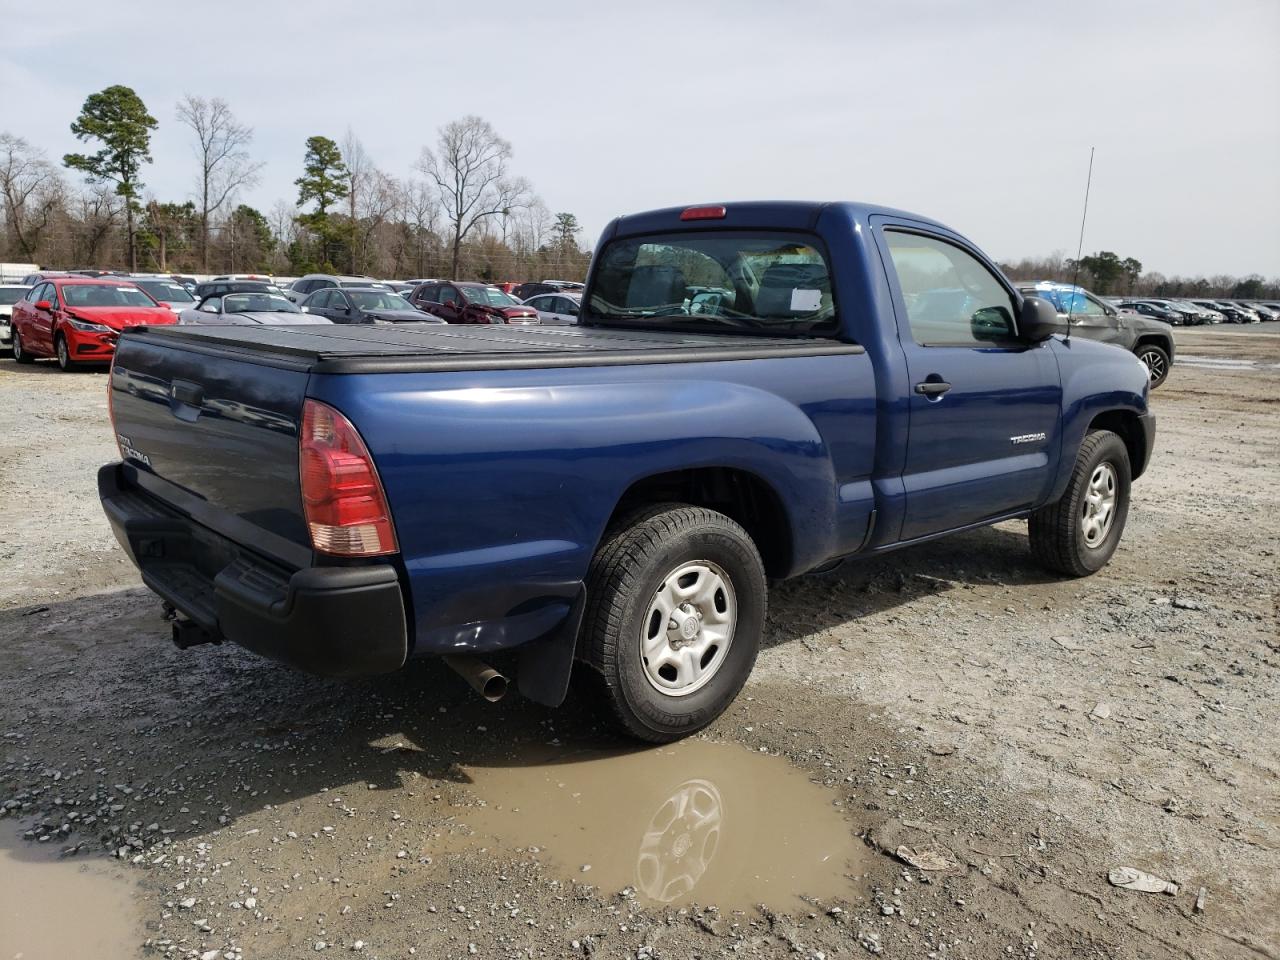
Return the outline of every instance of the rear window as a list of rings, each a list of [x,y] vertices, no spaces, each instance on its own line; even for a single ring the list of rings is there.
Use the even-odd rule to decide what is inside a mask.
[[[737,328],[774,334],[831,334],[837,326],[828,259],[819,239],[808,234],[784,232],[742,232],[716,231],[627,238],[612,242],[603,250],[592,284],[589,301],[591,320],[650,327],[668,327],[688,330]]]
[[[179,302],[191,302],[193,298],[184,287],[172,282],[139,280],[134,282],[137,286],[145,291],[157,300]]]

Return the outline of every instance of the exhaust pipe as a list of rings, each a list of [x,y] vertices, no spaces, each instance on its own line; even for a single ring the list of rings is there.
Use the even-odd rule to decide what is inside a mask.
[[[443,656],[444,663],[457,673],[478,693],[486,700],[492,703],[499,701],[506,695],[509,679],[477,658],[469,656]]]

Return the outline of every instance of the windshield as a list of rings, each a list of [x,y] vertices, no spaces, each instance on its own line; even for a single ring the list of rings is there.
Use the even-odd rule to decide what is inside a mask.
[[[147,281],[139,280],[134,283],[158,301],[183,302],[192,302],[193,298],[185,288],[175,282],[155,281]]]
[[[283,296],[266,293],[242,293],[238,294],[227,294],[222,299],[222,313],[273,312],[300,313],[300,308]]]
[[[17,303],[32,288],[26,287],[2,287],[0,290],[0,305],[11,305]]]
[[[686,328],[743,327],[778,333],[832,333],[837,325],[827,260],[817,239],[804,234],[783,232],[714,232],[683,233],[613,241],[603,252],[595,274],[589,302],[592,319],[631,322],[637,325]]]
[[[68,307],[120,307],[124,306],[145,307],[154,307],[158,305],[146,293],[134,286],[118,286],[106,284],[69,284],[61,287],[62,298]]]
[[[520,301],[506,294],[496,287],[467,287],[460,287],[463,298],[470,303],[478,303],[496,307],[517,306],[522,305]]]
[[[368,311],[385,310],[393,310],[402,311],[406,309],[406,303],[403,297],[391,293],[373,292],[361,290],[348,292],[347,296],[353,301],[358,308]]]

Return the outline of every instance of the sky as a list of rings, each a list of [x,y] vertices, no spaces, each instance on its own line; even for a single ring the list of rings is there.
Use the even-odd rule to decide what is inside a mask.
[[[551,210],[575,213],[587,247],[612,216],[654,207],[751,199],[861,200],[902,208],[943,221],[998,259],[1076,252],[1090,148],[1096,148],[1084,251],[1110,250],[1168,275],[1280,274],[1280,0],[1057,0],[899,0],[895,2],[740,0],[433,3],[396,0],[184,3],[0,0],[0,129],[24,137],[56,158],[81,148],[68,129],[87,95],[115,83],[134,87],[159,122],[144,182],[161,201],[190,198],[195,170],[190,132],[174,119],[175,103],[184,93],[223,98],[254,131],[253,157],[266,163],[261,182],[240,198],[267,213],[279,198],[295,201],[306,137],[319,133],[340,141],[350,127],[379,168],[403,178],[442,124],[471,113],[484,117],[514,146],[513,172],[528,178]]]

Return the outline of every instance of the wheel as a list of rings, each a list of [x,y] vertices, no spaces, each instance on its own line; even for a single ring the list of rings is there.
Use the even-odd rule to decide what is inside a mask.
[[[1089,434],[1081,444],[1067,489],[1059,500],[1030,515],[1029,534],[1033,554],[1039,562],[1054,571],[1075,577],[1087,576],[1102,568],[1116,551],[1126,521],[1131,491],[1131,469],[1127,449],[1121,439],[1111,431],[1099,430]]]
[[[14,359],[17,363],[28,364],[33,362],[34,357],[23,348],[20,335],[16,325],[12,329],[12,351]]]
[[[72,372],[78,368],[78,364],[71,359],[68,345],[64,336],[60,334],[56,339],[55,344],[55,352],[59,368],[64,372]]]
[[[588,576],[582,657],[601,676],[608,705],[618,726],[630,736],[652,742],[671,742],[709,725],[738,694],[754,665],[765,620],[767,587],[763,563],[749,535],[727,516],[705,508],[666,503],[635,514],[609,534],[593,560]]]
[[[1135,350],[1135,354],[1147,367],[1151,389],[1159,387],[1167,378],[1170,367],[1169,356],[1164,349],[1154,344],[1142,344]]]

